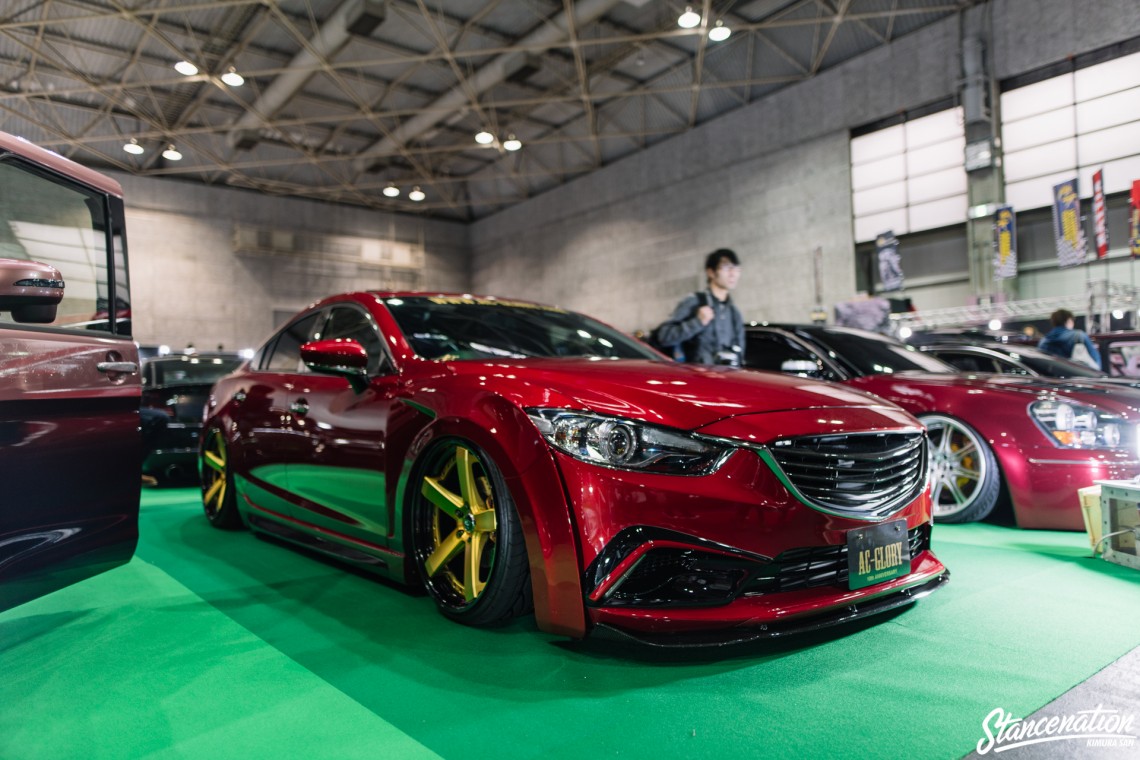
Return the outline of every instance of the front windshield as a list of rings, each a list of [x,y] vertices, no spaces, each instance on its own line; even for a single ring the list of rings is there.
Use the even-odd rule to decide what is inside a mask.
[[[560,309],[522,302],[472,297],[388,297],[384,302],[417,355],[423,358],[446,361],[538,357],[591,357],[665,360],[661,356],[636,340],[585,316]]]
[[[1010,357],[1021,362],[1039,375],[1048,377],[1069,378],[1077,377],[1088,378],[1105,378],[1107,374],[1083,364],[1032,349],[1010,350]]]
[[[219,379],[237,369],[244,362],[240,357],[176,356],[149,360],[153,367],[153,382],[155,386],[186,385],[211,385]],[[145,381],[150,382],[149,376]]]
[[[810,331],[813,338],[824,345],[835,359],[862,375],[887,374],[908,371],[918,371],[940,373],[957,373],[956,368],[933,356],[922,352],[891,337],[871,332],[842,328],[830,328]]]

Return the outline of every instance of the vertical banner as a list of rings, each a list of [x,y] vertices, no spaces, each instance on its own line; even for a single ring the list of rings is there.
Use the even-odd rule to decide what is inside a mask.
[[[899,240],[894,236],[893,231],[889,230],[879,234],[876,238],[876,248],[882,291],[889,291],[901,290],[903,286],[903,274],[901,266],[901,259],[898,247]]]
[[[1078,179],[1074,178],[1053,187],[1053,216],[1055,243],[1060,268],[1081,265],[1087,257],[1087,246],[1082,227],[1080,215],[1080,204],[1078,192]]]
[[[1106,221],[1106,210],[1103,186],[1103,168],[1094,173],[1092,178],[1093,190],[1094,232],[1098,259],[1102,259],[1107,256],[1109,245]]]
[[[1133,180],[1130,199],[1130,247],[1132,258],[1140,257],[1140,180]]]
[[[994,218],[994,273],[995,279],[1000,280],[1012,278],[1017,275],[1017,254],[1016,221],[1013,208],[1007,205],[997,207]]]

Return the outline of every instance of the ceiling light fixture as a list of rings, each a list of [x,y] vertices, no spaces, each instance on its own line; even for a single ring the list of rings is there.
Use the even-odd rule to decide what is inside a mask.
[[[394,183],[389,183],[382,191],[383,195],[390,198],[394,198],[400,196],[400,191],[398,187],[396,187]]]
[[[419,186],[415,186],[408,194],[409,199],[415,202],[419,202],[424,200],[426,198],[426,194],[421,190]]]
[[[724,26],[723,20],[718,20],[713,28],[708,32],[708,36],[711,41],[720,42],[728,39],[731,34],[731,30],[726,26]]]
[[[521,141],[516,138],[514,134],[510,134],[507,139],[503,143],[503,148],[508,151],[518,151],[522,146]]]
[[[197,66],[190,62],[183,60],[175,64],[174,68],[181,74],[188,76],[193,76],[197,74],[199,70]]]
[[[494,142],[494,137],[488,130],[482,130],[476,134],[474,138],[477,143],[481,145],[487,145]]]
[[[172,143],[162,153],[163,158],[172,161],[179,161],[184,157],[176,148]]]
[[[139,144],[136,138],[131,138],[129,142],[123,145],[123,150],[128,153],[134,155],[142,155],[145,151],[143,146]]]
[[[245,80],[241,75],[236,72],[235,68],[231,66],[227,72],[221,76],[222,82],[232,87],[237,87],[243,85]]]
[[[699,25],[701,21],[701,16],[693,10],[691,6],[687,6],[684,12],[678,18],[678,24],[681,28],[690,29]]]

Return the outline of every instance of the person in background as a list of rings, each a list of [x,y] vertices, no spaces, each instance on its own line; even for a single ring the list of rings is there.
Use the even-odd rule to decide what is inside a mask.
[[[1037,346],[1042,350],[1065,359],[1084,360],[1084,356],[1075,356],[1075,351],[1082,355],[1086,350],[1090,361],[1082,363],[1094,364],[1097,369],[1101,368],[1101,358],[1095,345],[1084,331],[1074,329],[1075,321],[1074,313],[1066,309],[1058,309],[1051,314],[1050,319],[1052,328],[1041,340]],[[1077,349],[1078,345],[1083,347],[1083,351]]]
[[[658,340],[663,346],[681,346],[685,362],[741,366],[744,343],[744,327],[742,315],[731,299],[730,293],[738,284],[741,269],[737,255],[730,249],[720,248],[707,255],[705,263],[706,289],[689,295],[679,303],[668,320],[657,329]]]

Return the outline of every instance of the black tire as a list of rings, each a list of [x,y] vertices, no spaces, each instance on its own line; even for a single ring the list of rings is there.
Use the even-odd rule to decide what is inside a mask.
[[[199,468],[201,481],[203,506],[205,514],[211,525],[217,528],[233,530],[242,527],[242,521],[236,505],[236,497],[225,439],[221,431],[216,428],[210,428],[201,449]]]
[[[533,607],[528,559],[519,518],[500,471],[488,455],[469,442],[449,438],[436,444],[424,454],[417,469],[409,518],[410,545],[416,572],[441,612],[450,619],[471,626],[494,626],[529,612]]]
[[[993,511],[998,501],[1001,488],[1001,474],[993,451],[980,434],[963,421],[945,415],[932,414],[919,416],[928,431],[931,460],[931,495],[935,521],[943,523],[965,523],[983,520]]]

